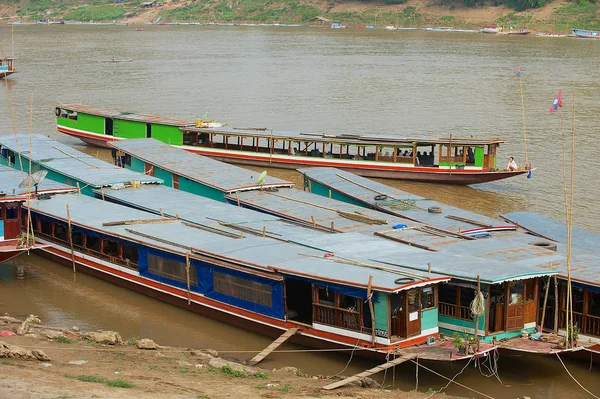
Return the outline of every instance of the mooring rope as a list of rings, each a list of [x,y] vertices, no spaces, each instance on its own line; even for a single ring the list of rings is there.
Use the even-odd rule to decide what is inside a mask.
[[[600,397],[598,396],[597,396],[584,387],[583,386],[570,372],[567,368],[565,364],[563,362],[558,353],[556,353],[556,355],[559,360],[567,373],[581,388],[591,396],[597,399],[600,399]]]

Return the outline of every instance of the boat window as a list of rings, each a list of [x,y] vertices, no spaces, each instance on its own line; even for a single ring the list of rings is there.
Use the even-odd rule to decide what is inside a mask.
[[[358,154],[357,159],[371,161],[375,161],[377,148],[374,146],[360,146],[356,147],[354,146],[349,146],[353,149],[357,148],[358,150]]]
[[[523,304],[524,285],[523,281],[516,281],[510,283],[510,297],[509,295],[510,300],[509,305],[516,305]]]
[[[389,147],[379,147],[379,155],[378,160],[381,162],[393,162],[394,160],[394,156],[395,148]]]
[[[525,289],[526,301],[531,301],[535,300],[535,285],[536,280],[534,279],[530,279],[525,281]]]
[[[54,237],[61,240],[66,241],[67,239],[67,228],[68,227],[63,224],[59,223],[55,223],[54,228]]]
[[[72,241],[73,245],[78,246],[82,246],[83,244],[83,233],[78,231],[72,231]]]
[[[584,290],[581,288],[576,287],[572,287],[573,312],[582,313],[584,312]]]
[[[214,291],[235,298],[260,305],[269,307],[273,307],[272,300],[272,290],[270,285],[227,274],[215,271],[213,274],[214,286]]]
[[[40,218],[40,223],[41,233],[49,235],[51,234],[51,222],[47,220],[41,219]]]
[[[119,255],[119,251],[118,244],[116,241],[108,239],[103,239],[102,252],[103,253],[110,256],[114,257],[118,257]]]
[[[75,111],[67,111],[67,118],[73,120],[77,121],[78,119],[78,113]]]
[[[99,252],[100,248],[100,239],[99,237],[87,235],[86,238],[85,243],[85,247],[90,250],[94,251]]]
[[[421,309],[424,310],[434,308],[436,308],[434,287],[426,287],[422,289],[421,298]]]
[[[600,317],[600,294],[595,292],[588,291],[589,299],[589,309],[588,314],[592,316]]]
[[[438,290],[438,297],[439,315],[468,320],[472,320],[469,306],[475,295],[475,290],[471,288],[461,287],[448,284],[440,284]]]
[[[183,145],[196,145],[198,140],[199,134],[196,132],[184,132],[183,135]]]
[[[318,298],[319,298],[319,302],[320,304],[324,304],[330,306],[334,306],[335,304],[335,294],[334,292],[327,289],[328,288],[323,288],[319,287]]]
[[[14,220],[18,219],[18,209],[16,206],[12,205],[7,205],[6,208],[5,216],[5,220]]]
[[[123,244],[122,247],[122,257],[125,261],[130,262],[136,264],[138,263],[138,249],[135,247]]]
[[[358,298],[339,293],[334,292],[326,288],[316,286],[318,293],[318,303],[314,303],[314,309],[313,316],[315,322],[325,324],[336,326],[357,331],[362,331],[361,316],[363,312],[362,300]]]
[[[434,155],[435,150],[434,146],[418,146],[416,149],[415,164],[421,166],[435,166],[435,153]]]
[[[186,267],[185,263],[170,259],[168,259],[152,254],[148,254],[148,271],[153,274],[183,283],[187,283]],[[190,283],[196,285],[197,285],[197,277],[195,271],[190,270]]]
[[[475,298],[476,294],[476,289],[461,287],[460,290],[460,302],[459,302],[461,307],[470,307],[470,305]]]

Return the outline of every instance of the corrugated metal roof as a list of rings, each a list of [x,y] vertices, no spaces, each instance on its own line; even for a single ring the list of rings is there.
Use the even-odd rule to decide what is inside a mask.
[[[486,225],[494,226],[507,225],[502,221],[491,218],[475,213],[444,204],[390,187],[384,184],[334,168],[325,167],[321,168],[298,169],[299,172],[322,184],[344,193],[353,198],[394,215],[408,218],[443,229],[454,232],[464,231]],[[433,207],[438,207],[441,213],[432,213],[427,210]],[[376,200],[377,195],[384,195],[388,198]],[[456,220],[451,217],[463,218],[463,220]],[[470,220],[479,224],[470,223],[464,220]]]
[[[94,187],[108,186],[121,183],[128,183],[137,180],[144,184],[163,184],[161,179],[124,169],[90,156],[42,135],[36,134],[31,136],[32,145],[31,156],[29,150],[29,142],[30,136],[25,134],[19,134],[15,140],[14,135],[0,135],[0,145],[16,152],[21,149],[21,157],[24,163],[30,158],[44,168],[51,170]],[[17,146],[17,139],[20,145]]]
[[[233,192],[243,190],[253,190],[262,187],[291,187],[294,183],[269,176],[267,176],[263,184],[259,186],[256,181],[260,173],[221,162],[199,155],[193,154],[166,144],[154,139],[130,139],[109,143],[114,147],[141,160],[197,182],[226,192]]]
[[[23,175],[27,179],[28,174],[11,168],[6,166],[0,165],[0,197],[4,192],[8,195],[14,194],[23,195],[29,191],[27,187],[18,187],[23,181]],[[53,181],[49,179],[44,179],[39,184],[37,189],[38,193],[71,191],[76,190],[75,188],[70,186]],[[35,193],[35,187],[31,187],[30,191]]]
[[[256,234],[261,234],[264,229],[267,236],[283,240],[289,240],[301,242],[304,236],[330,234],[288,222],[278,217],[227,204],[168,187],[163,185],[159,186],[150,186],[146,185],[139,188],[130,188],[118,190],[104,189],[103,194],[108,200],[158,214],[162,212],[165,216],[176,217],[188,222],[225,230],[232,233],[250,235],[247,229],[251,229]]]
[[[373,286],[385,291],[391,291],[410,288],[410,284],[398,285],[393,281],[402,276],[402,268],[383,270],[345,263],[338,263],[324,256],[325,252],[262,237],[247,236],[243,238],[233,238],[187,226],[180,221],[157,224],[137,224],[105,227],[103,223],[124,220],[147,219],[159,219],[163,217],[90,197],[76,194],[66,194],[43,200],[36,200],[31,203],[32,209],[67,221],[66,209],[68,204],[72,224],[115,235],[127,239],[166,249],[172,252],[186,253],[182,246],[191,248],[193,252],[223,259],[239,264],[268,272],[278,270],[283,273],[308,276],[318,280],[335,281],[346,285],[366,286],[370,275],[374,277]],[[444,281],[449,279],[441,274],[423,274],[425,281]],[[157,239],[146,238],[135,233],[140,233]],[[164,240],[178,244],[174,245],[167,244]]]
[[[333,222],[334,231],[343,232],[355,231],[370,232],[389,230],[396,224],[408,224],[413,225],[417,223],[379,212],[317,195],[292,188],[280,189],[276,192],[262,191],[243,192],[225,196],[233,203],[236,203],[238,198],[241,203],[250,208],[277,215],[283,218],[300,221],[307,223],[314,223],[319,226],[330,230]],[[365,221],[350,219],[353,217],[385,222],[384,224],[371,224]]]
[[[427,138],[423,137],[415,138],[390,137],[371,135],[333,135],[317,133],[312,133],[285,131],[268,129],[263,127],[255,128],[240,128],[228,126],[218,127],[196,127],[192,125],[180,128],[185,131],[203,133],[250,137],[257,137],[280,140],[281,139],[289,140],[328,143],[332,142],[348,144],[365,145],[404,146],[442,144],[451,142],[454,145],[485,145],[495,143],[503,143],[507,141],[495,138],[437,138]]]
[[[534,212],[513,212],[500,215],[510,221],[515,223],[524,228],[559,242],[567,243],[566,230],[566,224]],[[572,247],[594,252],[600,252],[600,235],[577,227],[573,226]]]
[[[105,108],[80,104],[66,103],[55,104],[55,107],[78,112],[116,119],[135,121],[147,123],[152,123],[177,126],[180,127],[196,124],[192,119],[192,121],[174,118],[165,117],[149,114],[132,113]]]

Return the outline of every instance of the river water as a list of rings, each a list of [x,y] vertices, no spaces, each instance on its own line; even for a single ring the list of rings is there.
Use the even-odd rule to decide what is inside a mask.
[[[53,112],[54,103],[71,102],[190,119],[205,115],[234,126],[326,133],[440,137],[498,137],[508,140],[499,152],[499,167],[512,155],[521,166],[527,159],[536,169],[531,180],[522,177],[470,187],[460,187],[404,182],[386,182],[401,189],[491,216],[510,211],[530,210],[564,220],[561,121],[566,135],[575,132],[575,193],[574,224],[600,234],[600,208],[596,207],[598,154],[594,139],[600,116],[600,42],[580,39],[495,36],[472,34],[342,29],[168,26],[117,26],[33,26],[0,27],[0,55],[16,55],[18,72],[0,84],[0,134],[31,131],[44,134],[106,159],[108,154],[56,133]],[[32,255],[0,267],[0,311],[19,316],[34,312],[51,325],[77,325],[83,329],[114,328],[127,337],[147,336],[162,344],[216,349],[233,358],[244,359],[253,355],[241,352],[262,349],[269,339],[173,307],[64,268]],[[494,397],[571,398],[588,397],[568,376],[556,358],[502,355],[498,363],[502,383],[470,364],[456,380]],[[343,369],[351,355],[310,353],[275,353],[263,362],[266,368],[292,364],[312,374],[333,374]],[[567,366],[582,384],[598,394],[597,372],[584,361],[566,360]],[[415,366],[407,363],[386,376],[384,384],[404,389],[415,388]],[[419,373],[419,389],[439,388],[446,382],[421,369]],[[426,363],[445,375],[454,376],[465,364]],[[549,108],[561,88],[565,105],[561,112],[551,115]],[[354,357],[345,374],[368,368],[374,364]],[[296,172],[269,170],[270,174],[300,181]],[[453,385],[446,392],[477,398],[474,393]],[[520,83],[514,72],[519,63],[523,78]],[[113,57],[127,62],[110,63]],[[302,349],[288,344],[284,349]]]

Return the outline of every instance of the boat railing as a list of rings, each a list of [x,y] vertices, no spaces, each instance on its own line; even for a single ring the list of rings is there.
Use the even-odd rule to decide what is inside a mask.
[[[579,333],[589,335],[600,337],[600,317],[591,315],[584,314],[579,312],[573,312],[573,325],[579,328]],[[565,327],[566,314],[566,310],[561,310],[561,326]]]
[[[81,253],[87,254],[95,258],[106,260],[114,264],[120,265],[136,271],[138,270],[138,264],[129,260],[125,260],[114,256],[109,255],[96,251],[90,249],[83,246],[74,244],[73,247],[74,250]],[[65,247],[69,246],[68,242],[62,239],[57,238],[49,234],[39,232],[34,233],[39,237],[45,240],[53,242]]]
[[[361,327],[360,320],[360,313],[356,310],[338,308],[331,306],[320,304],[313,304],[314,308],[315,322],[341,327],[348,329],[360,331]]]
[[[466,320],[472,320],[470,308],[468,307],[447,303],[442,302],[438,302],[439,304],[439,315]]]

